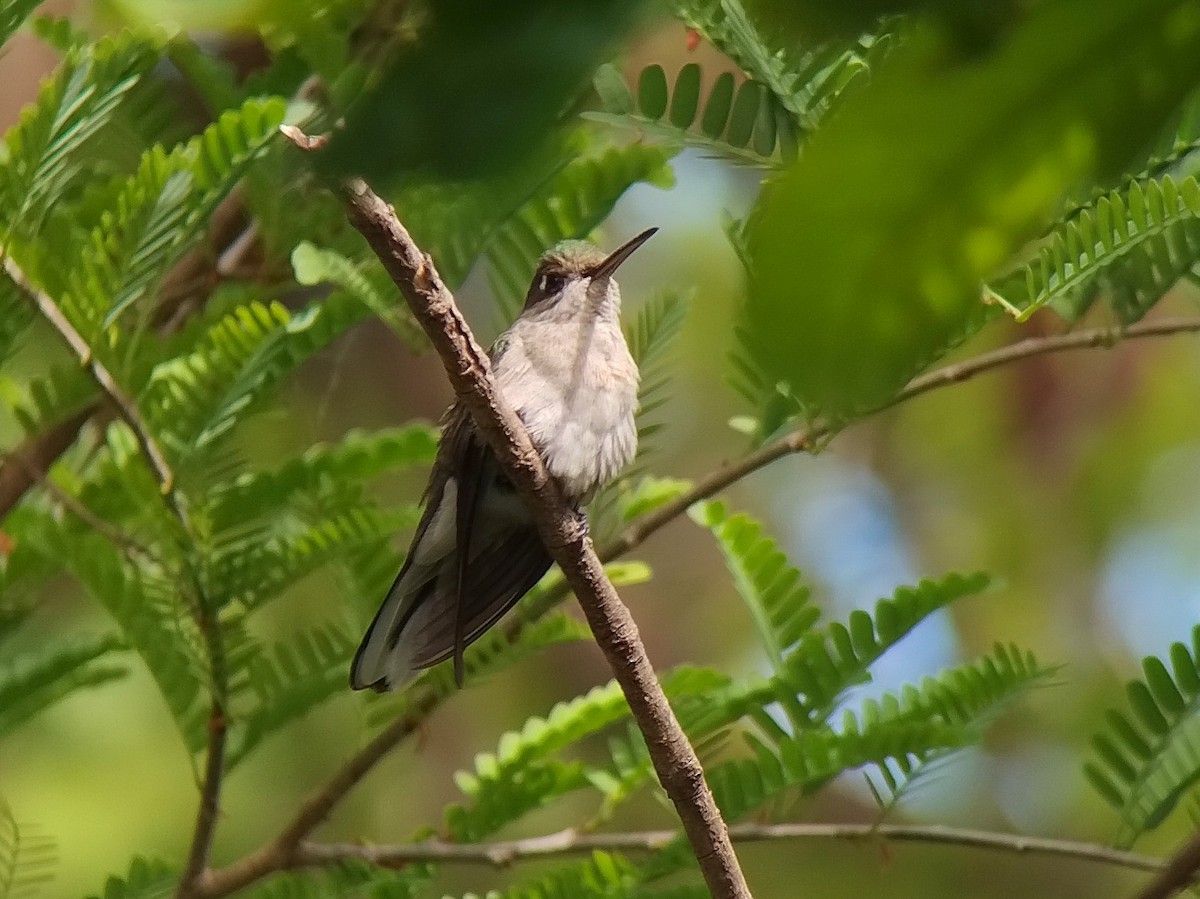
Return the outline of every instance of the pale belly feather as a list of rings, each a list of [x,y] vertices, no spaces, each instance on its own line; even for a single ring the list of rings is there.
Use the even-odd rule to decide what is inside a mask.
[[[529,325],[545,332],[517,337],[497,361],[496,373],[501,389],[522,417],[532,440],[542,453],[548,468],[572,499],[586,501],[633,459],[636,449],[637,371],[618,329],[593,323]],[[529,351],[531,335],[534,352]]]

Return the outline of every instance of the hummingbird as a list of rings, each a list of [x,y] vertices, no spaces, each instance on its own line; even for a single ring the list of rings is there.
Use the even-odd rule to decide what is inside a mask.
[[[463,685],[463,650],[499,620],[542,578],[552,563],[529,510],[478,433],[466,409],[456,402],[448,409],[425,497],[425,508],[402,567],[366,633],[350,667],[351,688],[390,691],[422,670],[453,657],[456,684]],[[658,229],[650,228],[607,255],[588,241],[563,241],[540,257],[520,315],[489,349],[493,375],[500,392],[522,420],[532,442],[569,503],[580,510],[635,457],[639,373],[620,328],[620,291],[614,275],[619,266]]]

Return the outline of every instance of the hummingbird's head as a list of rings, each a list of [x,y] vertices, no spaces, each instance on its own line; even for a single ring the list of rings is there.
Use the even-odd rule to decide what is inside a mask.
[[[606,307],[619,308],[619,290],[613,276],[617,268],[643,243],[656,232],[658,228],[649,228],[607,255],[593,244],[585,241],[571,240],[561,242],[545,253],[539,260],[524,306],[526,311],[559,307],[563,305],[572,310],[589,307],[600,311]]]

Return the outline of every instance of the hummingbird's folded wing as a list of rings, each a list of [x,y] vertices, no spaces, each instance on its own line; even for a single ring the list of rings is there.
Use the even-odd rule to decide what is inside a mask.
[[[519,601],[542,577],[550,567],[551,561],[535,528],[531,524],[527,527],[511,528],[503,538],[481,549],[467,564],[461,607],[456,609],[453,591],[431,597],[427,604],[433,609],[441,604],[442,610],[413,622],[412,666],[419,669],[433,666],[453,656],[457,645],[455,622],[456,614],[462,618],[462,645],[468,645],[481,636]]]
[[[458,654],[507,612],[545,574],[551,563],[530,515],[488,451],[480,443],[464,414],[452,414],[444,432],[439,462],[429,488],[426,508],[407,558],[361,644],[351,668],[351,684],[356,690],[368,687],[383,691],[404,682],[416,672]]]
[[[456,533],[457,479],[452,476],[455,461],[471,437],[470,422],[465,412],[456,404],[447,411],[438,452],[424,497],[425,508],[402,566],[362,640],[351,665],[350,684],[353,689],[371,688],[381,692],[393,688],[409,678],[414,670],[399,641],[415,615],[429,615],[428,599],[437,586],[440,573],[448,558],[453,558]]]

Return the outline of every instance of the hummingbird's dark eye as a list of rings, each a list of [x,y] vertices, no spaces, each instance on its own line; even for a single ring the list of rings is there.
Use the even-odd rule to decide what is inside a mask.
[[[543,295],[550,296],[560,293],[565,285],[566,280],[564,275],[555,273],[548,273],[543,275],[540,286]]]

